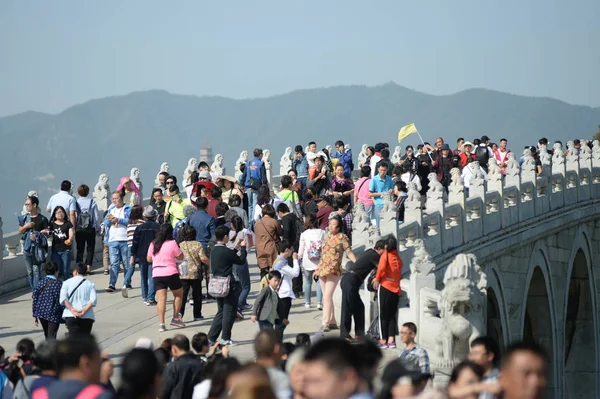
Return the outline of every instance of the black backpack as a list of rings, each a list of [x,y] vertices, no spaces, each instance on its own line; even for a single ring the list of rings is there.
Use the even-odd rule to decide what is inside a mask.
[[[90,198],[90,204],[84,212],[80,207],[78,202],[76,202],[77,212],[77,220],[76,231],[88,231],[94,227],[94,223],[92,211],[94,200]]]
[[[489,158],[489,154],[488,147],[485,145],[479,144],[481,145],[478,145],[475,151],[475,155],[481,167],[487,168]]]

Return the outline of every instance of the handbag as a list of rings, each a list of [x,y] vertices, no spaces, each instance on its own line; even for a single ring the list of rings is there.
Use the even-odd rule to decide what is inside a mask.
[[[231,284],[231,276],[224,277],[220,276],[215,276],[211,274],[209,278],[208,290],[208,294],[215,298],[223,298],[228,296],[230,292]]]

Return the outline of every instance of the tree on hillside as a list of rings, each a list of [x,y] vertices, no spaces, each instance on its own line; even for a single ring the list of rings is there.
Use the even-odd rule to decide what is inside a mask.
[[[600,142],[600,125],[598,125],[598,131],[593,137],[594,140],[599,140]]]

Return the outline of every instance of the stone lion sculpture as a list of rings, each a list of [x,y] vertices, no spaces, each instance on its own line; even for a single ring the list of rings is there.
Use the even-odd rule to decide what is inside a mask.
[[[391,157],[391,162],[395,165],[400,163],[401,161],[401,148],[400,146],[396,146],[393,153]]]
[[[383,192],[382,195],[383,204],[383,208],[381,212],[395,212],[395,210],[393,198],[392,194],[388,192]]]
[[[94,188],[93,197],[98,206],[98,208],[101,212],[107,210],[109,206],[111,201],[109,199],[111,191],[109,185],[109,179],[108,175],[103,173],[104,174],[100,174],[98,181]]]
[[[362,167],[366,161],[368,157],[367,152],[368,145],[367,144],[363,144],[360,152],[358,155],[358,163],[359,167]]]
[[[247,163],[248,161],[248,152],[243,150],[240,154],[239,158],[236,160],[234,176],[234,177],[237,181],[239,178],[243,173],[241,170],[242,165]]]
[[[279,170],[280,176],[288,175],[287,174],[290,169],[291,169],[292,165],[292,148],[288,146],[285,150],[285,151],[280,160],[280,172]]]
[[[364,205],[361,201],[357,201],[355,205],[353,207],[353,217],[354,215],[353,223],[365,223],[370,224],[370,219],[367,213]]]
[[[272,178],[271,167],[272,165],[270,159],[270,150],[266,148],[263,152],[263,155],[262,160],[265,166],[267,178],[267,179],[270,185],[271,182],[271,176]]]
[[[223,176],[225,173],[225,168],[223,164],[224,163],[224,159],[222,155],[218,153],[215,157],[213,164],[211,165],[211,169],[214,175],[214,177]]]
[[[139,168],[135,167],[131,169],[130,174],[130,178],[133,183],[138,187],[140,197],[143,198],[143,193],[142,195],[143,187],[140,176],[140,172]]]
[[[428,174],[429,185],[429,189],[427,193],[427,202],[443,200],[445,190],[443,186],[439,181],[436,173],[433,172]]]
[[[449,186],[449,193],[454,196],[460,196],[464,191],[464,186],[461,174],[461,170],[458,168],[452,168],[450,172],[451,176],[451,182]]]
[[[441,293],[438,305],[439,313],[441,320],[441,328],[436,339],[436,351],[438,362],[438,368],[453,368],[468,356],[470,345],[472,341],[483,333],[485,325],[485,313],[487,302],[486,292],[487,282],[486,276],[477,262],[476,257],[472,254],[459,254],[448,267],[444,275],[444,288]]]
[[[184,171],[183,176],[182,186],[184,187],[190,184],[190,178],[192,173],[197,170],[197,160],[194,158],[190,158],[188,161],[186,168]]]

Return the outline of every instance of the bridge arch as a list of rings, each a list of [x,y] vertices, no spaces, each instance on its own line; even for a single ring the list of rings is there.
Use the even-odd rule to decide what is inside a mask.
[[[536,342],[547,350],[549,361],[549,376],[548,387],[552,397],[560,390],[558,377],[557,346],[556,327],[557,327],[554,303],[554,292],[550,270],[550,262],[545,245],[539,240],[535,245],[530,258],[522,307],[521,324],[521,334],[523,340]]]
[[[502,353],[509,341],[510,333],[509,329],[504,292],[499,274],[499,269],[496,261],[490,261],[484,267],[487,277],[487,298],[488,302],[486,319],[487,335],[492,337],[497,341]]]
[[[573,242],[566,277],[566,285],[564,301],[564,341],[563,360],[560,364],[563,368],[563,397],[597,397],[597,387],[600,356],[598,354],[597,338],[598,338],[596,293],[590,237],[585,225],[581,225],[576,232]]]

